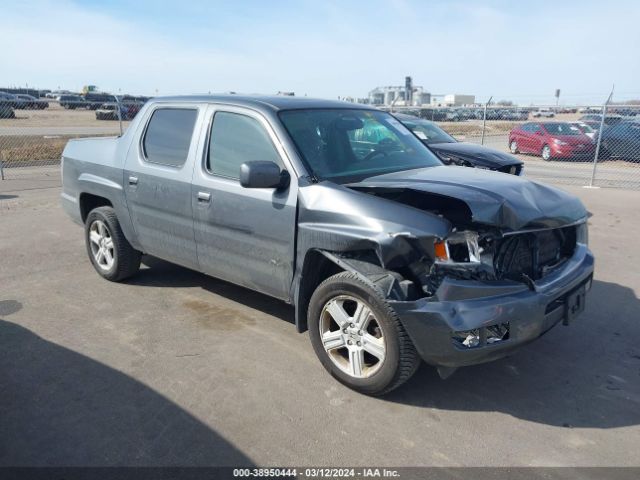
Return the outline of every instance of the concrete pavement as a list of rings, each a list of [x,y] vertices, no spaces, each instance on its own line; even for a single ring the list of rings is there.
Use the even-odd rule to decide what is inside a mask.
[[[59,187],[22,179],[0,183],[0,465],[388,465],[487,466],[637,465],[640,446],[640,272],[638,191],[567,188],[581,197],[591,212],[591,245],[597,257],[596,277],[585,314],[571,327],[560,326],[511,357],[489,364],[463,369],[446,381],[440,380],[434,370],[424,365],[407,385],[385,398],[370,398],[345,389],[325,372],[314,355],[307,336],[295,333],[292,308],[279,301],[149,257],[138,276],[121,285],[102,280],[93,270],[86,256],[81,228],[71,223],[58,206]]]

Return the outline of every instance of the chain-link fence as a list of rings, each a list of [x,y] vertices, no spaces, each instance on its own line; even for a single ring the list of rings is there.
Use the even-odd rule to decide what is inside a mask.
[[[560,183],[589,186],[618,187],[640,189],[640,105],[606,104],[602,106],[532,106],[528,107],[487,105],[482,107],[394,107],[392,112],[408,125],[417,125],[408,115],[428,122],[421,131],[413,130],[439,154],[438,142],[449,141],[438,135],[438,130],[443,131],[462,142],[479,144],[516,158],[524,163],[524,173],[531,178]],[[445,154],[449,163],[469,164],[467,156],[456,159],[456,148],[448,148]],[[432,137],[428,129],[429,124],[433,128]]]
[[[5,181],[40,176],[59,176],[59,167],[61,155],[67,141],[72,138],[118,135],[138,112],[143,103],[139,101],[124,102],[114,97],[112,102],[87,101],[82,97],[74,95],[63,95],[55,98],[37,97],[25,94],[3,94],[0,88],[0,179]]]
[[[524,174],[532,178],[559,183],[640,189],[640,105],[609,104],[602,106],[584,105],[568,106],[502,106],[492,105],[461,107],[394,107],[393,112],[420,118],[435,128],[448,133],[457,141],[479,144],[523,161]],[[89,101],[82,97],[67,95],[50,98],[0,97],[0,167],[3,181],[44,175],[57,176],[61,153],[68,139],[91,136],[116,135],[120,133],[120,116],[124,130],[142,106],[144,99],[119,99],[112,97],[112,102]],[[448,149],[448,163],[468,164],[468,158],[458,160],[454,149]],[[439,139],[430,139],[428,129],[417,133],[428,144]],[[490,158],[490,152],[485,152],[484,158]]]

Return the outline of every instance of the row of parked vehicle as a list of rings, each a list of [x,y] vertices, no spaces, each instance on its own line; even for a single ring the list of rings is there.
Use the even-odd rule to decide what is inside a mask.
[[[61,106],[66,109],[87,109],[94,110],[103,109],[107,105],[118,104],[118,99],[115,95],[98,93],[88,93],[84,95],[70,94],[66,94],[58,96],[57,99]],[[143,105],[149,98],[147,97],[137,97],[126,95],[120,98],[120,103],[135,104]]]
[[[476,107],[463,108],[427,108],[423,109],[407,110],[406,114],[432,121],[441,121],[454,122],[470,120],[480,120],[484,118],[484,109]],[[528,108],[519,108],[491,108],[487,110],[486,115],[487,120],[511,120],[516,121],[527,120],[532,109]]]
[[[35,109],[41,110],[49,107],[49,99],[54,99],[65,109],[71,110],[80,109],[96,110],[96,120],[117,120],[121,117],[124,121],[133,119],[149,97],[142,97],[124,96],[118,99],[114,95],[98,93],[88,93],[84,95],[72,94],[49,95],[43,99],[27,94],[16,94],[0,91],[0,118],[15,118],[15,110]],[[120,109],[120,115],[117,114]]]
[[[595,154],[597,135],[602,115],[594,114],[583,115],[579,120],[571,122],[527,122],[512,129],[509,135],[509,149],[511,154],[473,143],[460,142],[446,132],[435,123],[415,116],[404,114],[395,114],[396,118],[412,131],[426,145],[437,155],[444,164],[471,167],[496,171],[518,175],[523,175],[524,163],[513,155],[521,153],[540,155],[545,161],[567,159],[592,159]],[[606,116],[598,159],[619,158],[633,161],[640,159],[640,122],[617,116]]]
[[[640,160],[640,122],[615,115],[605,117],[603,122],[601,114],[589,114],[581,117],[577,122],[527,122],[512,129],[509,135],[509,149],[513,154],[524,153],[540,155],[543,160],[593,158],[595,154],[598,131],[603,124],[598,155],[598,159],[617,158],[634,161]]]
[[[11,107],[13,109],[43,109],[48,108],[49,104],[47,100],[42,100],[31,95],[25,94],[12,94],[4,91],[0,91],[0,102]]]

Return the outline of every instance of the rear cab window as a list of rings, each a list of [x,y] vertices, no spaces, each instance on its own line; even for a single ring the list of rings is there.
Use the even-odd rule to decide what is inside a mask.
[[[198,110],[193,108],[184,108],[168,107],[156,109],[152,114],[143,137],[142,146],[145,161],[161,165],[179,168],[183,166],[187,159],[197,117]]]

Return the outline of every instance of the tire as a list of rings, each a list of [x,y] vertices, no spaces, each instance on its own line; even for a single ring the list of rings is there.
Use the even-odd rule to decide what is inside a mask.
[[[552,159],[552,155],[550,146],[545,144],[542,148],[541,151],[541,155],[542,159],[546,161],[551,161]]]
[[[512,139],[510,142],[509,147],[510,151],[512,154],[516,154],[519,153],[516,140]]]
[[[118,282],[130,277],[138,272],[142,254],[131,246],[122,231],[113,207],[98,207],[88,214],[85,224],[85,239],[87,251],[91,262],[97,272],[104,278],[110,281]]]
[[[598,161],[599,161],[611,158],[611,154],[605,142],[601,144],[600,149],[598,153]]]
[[[308,323],[311,342],[315,352],[325,369],[336,379],[353,390],[370,395],[382,395],[400,386],[416,372],[421,362],[413,344],[404,329],[397,315],[381,293],[350,272],[342,272],[327,279],[318,286],[311,298],[308,311]],[[332,342],[325,351],[324,343]]]

